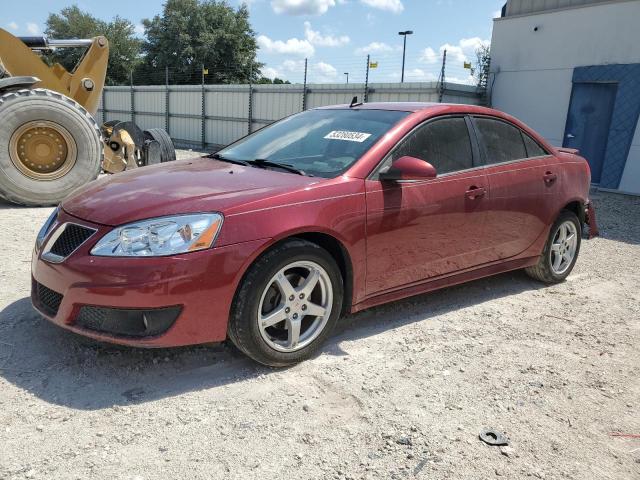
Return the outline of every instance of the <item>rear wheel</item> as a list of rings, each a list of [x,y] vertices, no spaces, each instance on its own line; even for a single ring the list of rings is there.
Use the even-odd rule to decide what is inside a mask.
[[[563,210],[554,224],[550,231],[549,237],[537,265],[525,269],[526,273],[538,280],[547,283],[557,283],[563,281],[571,272],[575,264],[579,253],[581,242],[581,226],[580,221],[573,211]]]
[[[269,366],[286,366],[302,361],[313,355],[329,335],[341,313],[343,294],[343,283],[339,268],[329,253],[315,244],[301,240],[289,240],[266,253],[250,267],[236,294],[228,328],[229,337],[238,348],[256,361]]]
[[[75,189],[96,178],[100,169],[101,149],[100,132],[95,121],[84,108],[70,98],[46,89],[26,89],[3,94],[0,98],[0,145],[6,145],[0,151],[0,196],[16,203],[35,206],[57,204]]]

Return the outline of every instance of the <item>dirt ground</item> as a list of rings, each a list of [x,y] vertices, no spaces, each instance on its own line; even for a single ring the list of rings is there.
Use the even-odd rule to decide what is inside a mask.
[[[170,479],[402,479],[530,478],[553,479],[640,479],[640,439],[610,436],[610,432],[640,433],[640,198],[600,193],[594,195],[603,236],[583,243],[576,269],[565,283],[547,288],[518,271],[379,307],[345,318],[318,357],[290,369],[274,370],[256,365],[225,344],[156,351],[119,348],[86,340],[51,325],[32,310],[29,299],[29,261],[35,235],[51,208],[20,208],[0,203],[0,420],[0,479]],[[477,438],[482,428],[491,426],[509,437],[510,448],[490,447]]]

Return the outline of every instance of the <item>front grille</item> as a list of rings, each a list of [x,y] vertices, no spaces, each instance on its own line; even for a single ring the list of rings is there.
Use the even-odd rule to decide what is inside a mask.
[[[36,306],[46,314],[52,317],[56,315],[63,299],[63,295],[41,284],[34,280],[33,283],[34,298],[36,303]]]
[[[71,254],[95,232],[96,230],[71,223],[67,223],[61,227],[63,231],[55,241],[49,250],[49,252],[57,256],[64,258]]]

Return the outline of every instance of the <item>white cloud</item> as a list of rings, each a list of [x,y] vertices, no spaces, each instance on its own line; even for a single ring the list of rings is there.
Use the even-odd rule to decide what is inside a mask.
[[[500,9],[493,12],[492,17],[493,18],[500,18],[502,14],[502,10]]]
[[[272,0],[271,5],[276,14],[299,15],[321,15],[327,12],[330,7],[334,7],[336,4],[336,0]]]
[[[401,0],[360,0],[360,2],[370,7],[382,10],[389,11],[393,13],[399,14],[404,10],[404,6]]]
[[[440,56],[430,47],[426,47],[423,51],[421,55],[420,60],[421,61],[428,64],[433,64],[437,63],[440,59]]]
[[[277,77],[281,77],[281,75],[278,70],[270,67],[265,67],[261,69],[262,76],[272,79],[272,80]]]
[[[336,47],[345,45],[350,42],[350,38],[345,35],[337,37],[330,35],[323,36],[320,32],[312,30],[310,22],[306,21],[304,23],[305,37],[307,41],[313,45],[317,46],[328,47]]]
[[[327,83],[332,83],[336,81],[337,75],[337,69],[330,64],[323,62],[318,62],[310,66],[311,73],[310,77],[314,82]]]
[[[377,53],[387,53],[401,49],[401,47],[394,47],[382,42],[371,42],[370,44],[364,47],[361,47],[355,50],[355,54],[358,55]]]
[[[15,21],[13,21],[9,23],[8,24],[9,29],[14,30],[18,30],[19,26],[18,25]]]
[[[299,72],[303,72],[304,71],[304,67],[305,61],[303,60],[285,60],[282,64],[281,68],[286,71],[293,73]]]
[[[456,44],[447,43],[440,46],[437,53],[433,48],[428,47],[423,50],[419,59],[423,64],[434,64],[441,61],[444,51],[447,50],[447,65],[451,62],[456,65],[462,67],[465,62],[475,61],[476,57],[476,50],[482,46],[490,45],[490,40],[484,40],[479,37],[473,37],[471,38],[463,38]]]
[[[295,38],[291,38],[285,41],[277,40],[273,40],[264,35],[257,36],[257,42],[260,48],[264,49],[267,53],[296,55],[310,57],[315,53],[315,48],[306,40],[302,40]]]
[[[40,33],[40,29],[38,25],[36,23],[28,22],[26,26],[27,31],[29,34],[36,35]]]
[[[140,35],[144,35],[145,31],[144,25],[143,25],[139,23],[135,25],[134,30],[136,34]]]

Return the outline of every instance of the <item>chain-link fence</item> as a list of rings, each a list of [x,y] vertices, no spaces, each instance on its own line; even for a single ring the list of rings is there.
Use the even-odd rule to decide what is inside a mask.
[[[158,85],[159,71],[151,75],[131,75],[131,84],[127,86],[112,86],[104,88],[98,120],[132,120],[143,128],[164,128],[179,146],[212,149],[228,144],[253,131],[288,115],[319,106],[348,103],[355,97],[364,102],[393,101],[443,102],[481,104],[483,99],[469,70],[462,67],[456,68],[443,62],[428,64],[433,70],[405,70],[403,83],[399,82],[403,72],[396,60],[378,61],[367,55],[357,71],[352,56],[349,71],[342,72],[344,82],[335,81],[339,70],[335,66],[307,60],[285,62],[289,78],[296,83],[277,84],[265,83],[211,84],[211,79],[232,78],[233,69],[213,70],[201,65],[178,71],[164,68],[164,83]],[[337,66],[345,71],[348,64],[336,62]],[[187,84],[199,77],[199,84]],[[398,79],[394,80],[396,67],[398,67]]]

